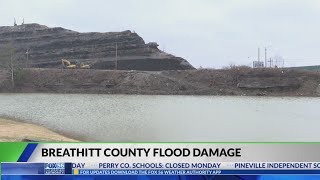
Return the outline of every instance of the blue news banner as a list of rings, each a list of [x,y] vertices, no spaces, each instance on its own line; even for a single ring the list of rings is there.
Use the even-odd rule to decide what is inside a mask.
[[[180,179],[224,179],[246,179],[251,180],[257,179],[261,180],[278,179],[320,179],[320,170],[316,169],[300,169],[296,170],[290,169],[281,169],[273,170],[263,169],[265,170],[257,169],[191,169],[119,169],[81,169],[73,168],[73,163],[1,163],[2,180],[11,179],[9,180],[16,179]]]

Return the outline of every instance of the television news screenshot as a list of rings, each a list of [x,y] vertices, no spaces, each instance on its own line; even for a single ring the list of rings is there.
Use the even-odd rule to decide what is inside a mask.
[[[102,180],[107,179],[164,180],[315,180],[320,178],[320,0],[0,0],[0,180]]]

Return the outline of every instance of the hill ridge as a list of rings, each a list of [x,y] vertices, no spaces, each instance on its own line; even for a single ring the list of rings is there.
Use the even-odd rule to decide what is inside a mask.
[[[34,23],[14,26],[4,26],[0,27],[0,51],[4,51],[8,43],[17,51],[17,58],[23,65],[27,58],[25,54],[28,49],[29,67],[50,68],[61,68],[60,59],[67,59],[74,61],[84,62],[92,65],[93,69],[115,69],[116,53],[118,62],[118,69],[125,70],[144,70],[149,71],[176,70],[195,69],[187,60],[164,52],[158,49],[158,44],[155,42],[146,43],[138,34],[129,30],[118,32],[87,32],[83,33],[59,27],[51,28],[47,26]]]

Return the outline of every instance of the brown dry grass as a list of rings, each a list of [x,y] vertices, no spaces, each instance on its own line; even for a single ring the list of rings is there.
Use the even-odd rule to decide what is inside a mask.
[[[49,141],[53,142],[58,141],[72,142],[76,142],[76,140],[60,135],[45,128],[37,125],[20,122],[15,121],[6,119],[0,118],[0,142],[17,142],[29,140],[34,141]]]

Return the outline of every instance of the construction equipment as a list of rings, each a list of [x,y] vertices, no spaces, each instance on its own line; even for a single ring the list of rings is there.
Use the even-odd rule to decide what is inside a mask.
[[[60,60],[62,61],[62,64],[64,68],[71,69],[79,69],[77,68],[84,69],[90,69],[90,65],[89,65],[82,63],[80,63],[79,65],[78,60],[76,64],[72,64],[69,60],[64,59]]]
[[[87,65],[83,63],[80,64],[80,69],[90,69],[90,65]]]
[[[73,64],[69,61],[65,59],[63,59],[61,60],[63,68],[71,69],[75,69],[78,67],[74,64]]]

